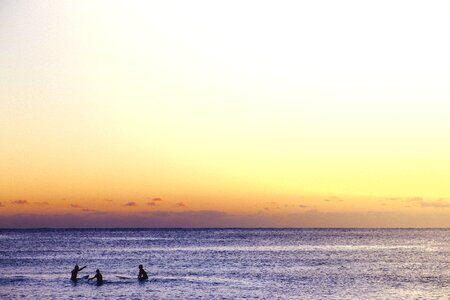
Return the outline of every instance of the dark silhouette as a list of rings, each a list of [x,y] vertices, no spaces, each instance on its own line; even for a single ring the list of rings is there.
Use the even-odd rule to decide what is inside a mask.
[[[146,272],[143,268],[143,265],[139,265],[139,272],[138,279],[141,280],[147,280],[148,278],[148,276]]]
[[[75,266],[71,273],[71,280],[76,281],[78,279],[77,276],[78,272],[84,269],[87,266],[85,266],[81,268],[80,269],[78,265],[75,265]]]
[[[97,283],[98,285],[103,283],[103,279],[102,274],[101,274],[99,269],[96,270],[96,275],[91,278],[87,279],[89,280],[96,279],[97,281]]]

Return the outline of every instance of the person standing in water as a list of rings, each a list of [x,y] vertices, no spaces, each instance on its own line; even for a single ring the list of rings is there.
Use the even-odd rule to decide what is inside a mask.
[[[80,269],[78,265],[75,265],[75,266],[71,273],[71,280],[75,281],[77,280],[77,276],[78,272],[84,269],[85,268],[87,267],[85,266],[81,268]]]
[[[101,284],[103,283],[103,279],[102,274],[101,274],[99,269],[96,270],[96,275],[91,278],[87,279],[90,280],[95,279],[97,280],[97,284]]]
[[[148,276],[145,270],[144,271],[143,266],[142,264],[138,266],[139,268],[139,272],[138,279],[141,280],[147,280],[148,278]]]

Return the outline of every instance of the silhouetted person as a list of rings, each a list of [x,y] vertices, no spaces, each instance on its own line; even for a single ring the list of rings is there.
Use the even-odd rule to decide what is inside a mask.
[[[102,274],[101,274],[99,269],[96,270],[96,275],[91,278],[87,279],[90,280],[95,279],[97,280],[97,284],[101,284],[103,283],[103,279]]]
[[[75,265],[75,266],[71,273],[71,280],[76,281],[77,279],[77,275],[79,271],[83,270],[86,266],[85,266],[81,268],[80,269],[78,265]]]
[[[147,280],[148,278],[148,276],[146,272],[143,268],[143,265],[139,265],[139,272],[138,279],[141,280]]]

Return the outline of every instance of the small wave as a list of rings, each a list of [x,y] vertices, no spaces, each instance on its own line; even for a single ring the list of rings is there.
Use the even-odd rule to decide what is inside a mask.
[[[14,276],[0,277],[0,285],[2,284],[18,282],[22,282],[30,280],[33,278],[24,276],[16,275],[18,276]]]
[[[143,247],[135,248],[129,247],[119,250],[111,250],[112,253],[117,252],[129,251],[134,252],[173,252],[177,251],[184,252],[208,252],[212,251],[233,252],[284,252],[307,251],[369,251],[392,250],[399,250],[403,249],[416,250],[424,250],[425,246],[421,245],[397,245],[393,246],[379,245],[288,245],[290,246],[282,245],[260,246],[241,246],[238,245],[234,246],[210,246],[174,247]],[[427,250],[431,252],[431,248]]]

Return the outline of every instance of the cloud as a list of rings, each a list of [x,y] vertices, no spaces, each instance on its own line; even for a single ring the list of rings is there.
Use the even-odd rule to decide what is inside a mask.
[[[277,202],[273,201],[269,202],[270,207],[275,210],[280,209],[280,207]]]
[[[98,211],[86,208],[82,208],[81,210],[80,208],[80,211],[85,212],[96,212]]]
[[[401,200],[401,198],[395,197],[387,197],[389,198],[385,198],[385,200],[390,201],[397,201]],[[383,201],[381,198],[380,201]]]
[[[69,206],[73,208],[81,208],[81,206],[77,204],[70,204]]]
[[[1,201],[0,203],[0,207],[4,207],[5,206]]]
[[[49,203],[45,201],[41,201],[41,202],[38,201],[36,202],[31,203],[35,205],[40,205],[44,206],[49,205]]]
[[[450,203],[449,203],[444,200],[438,200],[434,201],[422,202],[421,205],[423,207],[442,208],[450,208]]]
[[[406,202],[413,202],[420,203],[424,200],[420,197],[415,197],[407,199],[403,200]]]
[[[343,202],[343,200],[338,197],[334,196],[327,198],[322,201],[329,202]]]
[[[424,200],[423,198],[419,197],[412,197],[414,198],[406,199],[405,202],[410,203],[414,205],[426,208],[450,208],[450,201],[449,203],[446,199],[428,200]]]
[[[177,207],[186,207],[186,205],[182,202],[178,202],[174,205]]]
[[[26,200],[15,200],[11,201],[13,204],[20,205],[24,205],[28,204],[28,201]]]
[[[162,201],[164,200],[160,197],[152,197],[148,196],[150,197],[145,197],[146,200],[151,201],[157,202]]]
[[[109,202],[113,202],[113,200],[111,199],[104,199],[104,201]]]
[[[136,202],[130,201],[132,202],[128,202],[123,205],[125,206],[132,207],[137,206]]]
[[[146,204],[149,206],[156,206],[158,205],[154,202],[150,202]]]
[[[310,206],[304,205],[298,205],[298,207],[303,208],[307,208]]]

